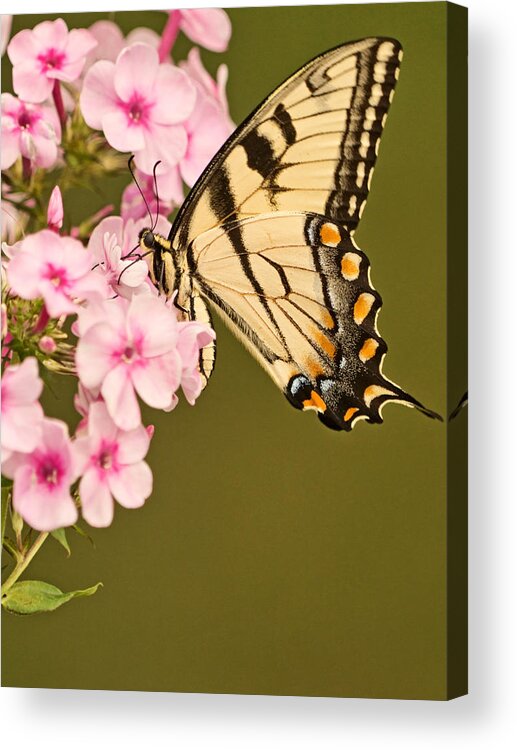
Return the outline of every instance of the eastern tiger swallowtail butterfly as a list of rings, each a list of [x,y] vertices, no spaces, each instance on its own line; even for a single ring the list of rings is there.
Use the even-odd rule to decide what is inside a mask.
[[[370,263],[353,239],[366,201],[383,129],[398,75],[402,51],[399,41],[387,38],[368,38],[338,47],[313,59],[284,82],[235,130],[201,175],[179,211],[167,239],[146,228],[139,236],[142,253],[153,251],[151,278],[160,291],[169,296],[176,292],[176,304],[183,318],[211,322],[207,300],[259,361],[295,408],[315,411],[326,426],[338,430],[350,430],[360,419],[382,423],[381,410],[386,401],[395,401],[416,408],[431,417],[442,419],[382,374],[382,363],[388,347],[376,329],[381,298],[370,282]],[[215,364],[215,342],[201,351],[199,368],[206,386]]]

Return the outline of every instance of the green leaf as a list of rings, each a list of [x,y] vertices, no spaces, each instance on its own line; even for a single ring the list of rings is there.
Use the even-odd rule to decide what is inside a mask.
[[[93,595],[102,584],[100,582],[93,586],[83,590],[78,590],[66,593],[51,584],[41,581],[19,581],[13,585],[2,598],[2,604],[8,612],[19,614],[29,614],[52,611],[74,598]]]
[[[66,550],[68,558],[71,554],[71,550],[67,539],[65,529],[61,528],[55,530],[51,532],[51,536]]]

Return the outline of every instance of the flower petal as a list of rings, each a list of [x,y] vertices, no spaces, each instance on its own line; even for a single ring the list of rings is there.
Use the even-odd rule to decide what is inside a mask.
[[[80,98],[80,108],[86,122],[91,128],[102,129],[102,120],[105,114],[112,111],[116,111],[118,100],[113,83],[115,68],[115,64],[105,59],[94,64],[88,71],[85,77]]]
[[[114,80],[115,92],[125,102],[129,101],[136,91],[146,98],[146,94],[153,86],[158,73],[159,61],[157,50],[146,44],[138,42],[122,50],[117,59]]]
[[[193,41],[212,51],[221,52],[226,51],[231,34],[231,23],[228,16],[224,10],[216,8],[208,8],[206,9],[192,9],[180,11],[181,15],[180,27],[187,36]]]
[[[114,502],[109,488],[107,483],[100,480],[98,472],[91,467],[82,477],[79,486],[79,493],[81,501],[81,510],[83,518],[92,526],[101,528],[109,526],[112,522],[114,514]]]
[[[53,81],[45,76],[39,74],[31,59],[17,64],[13,68],[13,86],[15,93],[26,102],[37,103],[43,102],[50,96],[53,85]]]
[[[159,300],[153,297],[145,296],[133,297],[127,315],[127,328],[129,337],[134,341],[141,341],[141,354],[147,358],[161,355],[173,350],[177,342],[178,330],[178,323],[175,313],[168,308]]]
[[[118,427],[123,430],[135,429],[140,423],[141,419],[140,414],[140,410],[131,379],[127,368],[121,364],[116,367],[109,372],[104,379],[101,389],[102,396],[105,400],[110,416]]]
[[[151,495],[153,482],[152,472],[149,467],[145,462],[142,461],[135,464],[128,465],[121,468],[118,473],[113,473],[108,476],[108,484],[111,491],[116,500],[123,506],[127,508],[134,508],[141,507],[147,498]]]
[[[134,430],[123,432],[119,432],[118,439],[118,449],[117,459],[122,464],[131,464],[142,460],[148,452],[150,442],[150,438],[146,430],[142,425]]]
[[[131,378],[136,390],[143,401],[154,408],[165,409],[169,407],[173,394],[178,388],[181,375],[181,360],[175,350],[164,355],[146,360],[142,366],[132,370]]]
[[[156,100],[152,112],[153,121],[166,125],[179,123],[185,121],[192,113],[196,99],[196,91],[195,86],[184,71],[169,64],[161,64],[158,72],[155,87],[155,96]]]
[[[142,150],[146,146],[144,130],[142,125],[135,122],[130,122],[125,112],[120,109],[116,109],[105,113],[102,118],[102,128],[108,142],[112,147],[121,152],[138,151]]]
[[[37,45],[31,29],[24,29],[16,34],[11,40],[7,48],[8,55],[13,66],[23,62],[33,57],[37,54]]]
[[[175,166],[186,153],[188,141],[187,133],[183,125],[176,125],[166,126],[153,124],[151,129],[145,131],[145,149],[135,154],[135,163],[141,170],[147,174],[152,174],[155,165],[157,161],[162,161],[164,170]]]
[[[100,386],[106,376],[113,366],[113,360],[112,356],[114,346],[117,342],[116,335],[112,327],[107,323],[96,323],[88,328],[85,333],[79,340],[76,352],[76,365],[79,378],[86,388],[95,388]]]
[[[16,160],[20,155],[19,140],[16,134],[3,129],[1,137],[2,144],[1,153],[1,161],[0,163],[2,171],[8,169]]]
[[[98,43],[94,36],[87,29],[72,29],[68,35],[66,43],[66,49],[67,59],[73,63],[80,61],[82,67],[84,64],[84,58],[92,51],[96,48]]]

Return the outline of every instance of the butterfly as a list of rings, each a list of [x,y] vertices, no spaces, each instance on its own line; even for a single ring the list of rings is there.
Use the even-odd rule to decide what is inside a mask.
[[[398,76],[402,50],[398,40],[386,38],[368,38],[337,47],[314,58],[278,87],[234,132],[205,169],[181,207],[166,238],[147,228],[139,233],[140,252],[152,254],[151,278],[161,293],[174,296],[180,317],[212,323],[207,301],[249,349],[296,409],[314,410],[327,428],[349,431],[360,420],[382,423],[381,408],[392,400],[417,409],[430,417],[442,419],[383,375],[382,367],[387,348],[376,327],[381,298],[370,282],[370,262],[353,238],[366,203],[381,136]],[[199,368],[205,387],[215,365],[215,341],[200,352]]]

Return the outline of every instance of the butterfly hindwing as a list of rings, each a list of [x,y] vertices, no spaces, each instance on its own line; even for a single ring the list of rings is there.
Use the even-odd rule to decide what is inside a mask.
[[[381,297],[370,283],[368,258],[356,246],[347,229],[326,217],[311,213],[277,212],[235,221],[231,224],[208,231],[194,241],[191,252],[192,278],[199,291],[211,300],[237,334],[243,339],[295,407],[316,410],[324,423],[336,429],[350,429],[360,417],[373,422],[381,421],[380,409],[387,400],[399,400],[412,405],[420,405],[382,375],[382,362],[387,346],[377,331],[376,318],[381,305]]]

